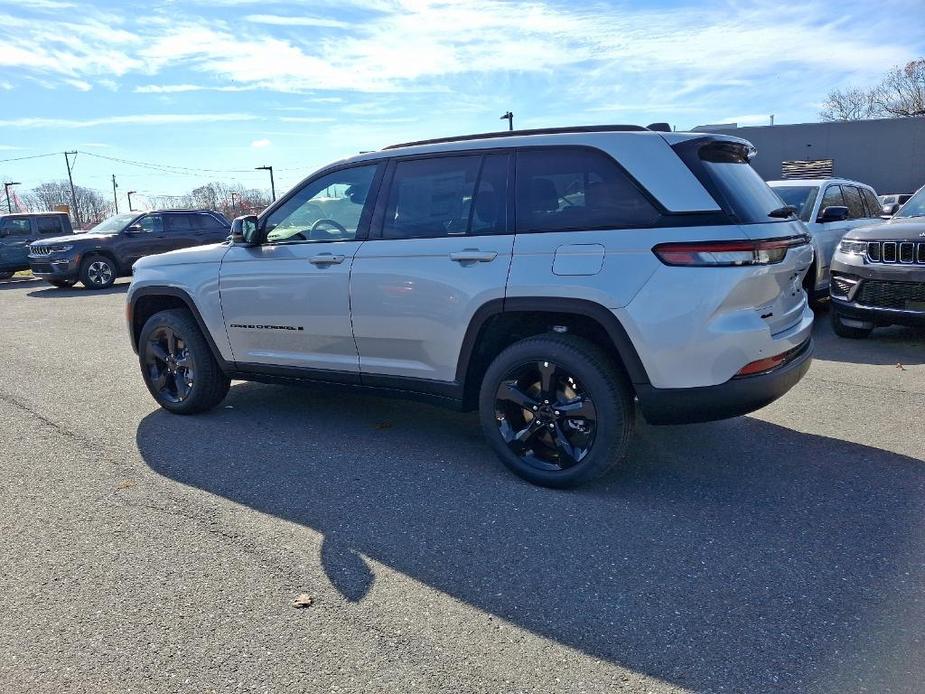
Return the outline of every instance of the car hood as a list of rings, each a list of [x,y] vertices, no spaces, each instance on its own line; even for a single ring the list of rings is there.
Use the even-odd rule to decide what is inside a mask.
[[[843,238],[854,240],[872,241],[893,240],[914,240],[920,238],[925,242],[925,220],[918,220],[910,219],[909,221],[885,223],[874,226],[861,227],[851,230]]]
[[[43,238],[32,243],[31,245],[38,246],[83,243],[97,243],[102,240],[112,238],[112,234],[92,234],[86,233],[76,234],[77,233],[55,237],[47,238]]]
[[[166,267],[164,266],[210,263],[220,261],[231,245],[227,242],[191,247],[175,250],[160,254],[146,256],[140,259],[133,265],[136,268]]]

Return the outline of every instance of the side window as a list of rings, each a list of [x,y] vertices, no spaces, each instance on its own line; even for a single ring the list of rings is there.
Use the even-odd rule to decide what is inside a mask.
[[[470,212],[469,235],[503,234],[508,232],[508,175],[510,155],[505,154],[491,154],[484,157],[476,186],[474,201]]]
[[[13,236],[29,236],[32,232],[29,218],[5,218],[0,225],[0,229],[5,234]]]
[[[517,153],[516,215],[518,232],[535,231],[558,231],[609,228],[651,227],[659,221],[660,213],[635,186],[618,165],[604,153],[584,148],[523,149]]]
[[[211,231],[223,229],[226,228],[219,221],[218,219],[209,214],[199,214],[195,216],[195,222],[194,226],[200,230]]]
[[[141,225],[143,231],[150,233],[159,233],[163,231],[163,219],[161,215],[147,215],[136,222]]]
[[[167,232],[180,233],[190,231],[193,226],[190,219],[191,215],[181,214],[168,214],[165,218],[165,226]]]
[[[841,191],[841,187],[837,185],[831,185],[826,188],[819,210],[820,216],[826,207],[835,206],[845,206],[846,204]]]
[[[882,210],[882,206],[874,193],[869,189],[861,189],[867,208],[867,216],[873,218],[879,218]]]
[[[407,160],[397,162],[391,182],[383,227],[382,237],[388,239],[422,238],[466,235],[468,228],[476,182],[483,157],[479,155],[466,155]]]
[[[856,219],[865,218],[867,215],[860,190],[854,186],[842,186],[842,191],[849,209],[849,219]]]
[[[339,170],[310,182],[268,216],[265,223],[266,239],[268,243],[354,240],[361,223],[372,183],[380,164],[373,164]]]
[[[47,236],[60,235],[63,233],[60,217],[55,216],[39,216],[37,218],[38,234]]]

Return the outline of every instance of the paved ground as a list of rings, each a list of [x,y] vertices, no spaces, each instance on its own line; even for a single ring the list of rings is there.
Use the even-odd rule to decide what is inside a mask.
[[[124,283],[104,293],[51,289],[37,281],[0,283],[0,690],[12,692],[341,691],[914,692],[925,682],[925,333],[892,328],[860,344],[836,339],[823,319],[817,328],[818,358],[806,379],[783,400],[748,418],[688,427],[642,428],[625,467],[604,482],[572,493],[533,488],[504,472],[482,441],[475,417],[397,401],[252,384],[234,384],[225,407],[193,419],[171,416],[155,408],[139,377],[123,326]],[[292,609],[291,600],[304,591],[316,600],[309,609]]]

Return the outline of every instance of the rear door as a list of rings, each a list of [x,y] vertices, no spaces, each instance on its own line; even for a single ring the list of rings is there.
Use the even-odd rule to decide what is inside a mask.
[[[201,234],[197,226],[197,215],[184,213],[169,213],[164,215],[164,226],[165,250],[173,250],[198,245]]]
[[[825,187],[819,209],[819,215],[821,216],[826,207],[837,206],[844,206],[849,208],[849,219],[840,221],[822,223],[817,221],[814,226],[814,235],[819,243],[820,257],[816,259],[820,267],[821,278],[827,283],[829,279],[830,265],[836,247],[842,237],[851,227],[851,208],[845,195],[843,187],[837,184],[830,184]],[[855,201],[855,214],[857,214],[857,201]],[[861,207],[863,211],[863,202]]]
[[[206,213],[194,213],[192,217],[193,233],[195,245],[202,245],[220,242],[224,241],[230,232],[230,228],[222,223],[213,215]]]
[[[356,253],[350,284],[353,325],[363,382],[373,384],[394,376],[453,382],[464,336],[475,311],[487,301],[503,298],[514,242],[509,191],[511,153],[496,150],[481,152],[395,159],[390,165],[371,237]]]

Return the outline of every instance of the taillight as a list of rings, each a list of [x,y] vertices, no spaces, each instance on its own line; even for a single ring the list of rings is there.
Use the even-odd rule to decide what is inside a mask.
[[[810,241],[806,235],[801,235],[782,239],[687,242],[657,244],[652,250],[663,263],[670,266],[726,266],[767,265],[782,262],[789,248],[806,245]]]
[[[737,378],[760,374],[774,369],[790,361],[799,355],[809,343],[805,342],[804,343],[779,354],[751,362],[738,371],[733,378]]]

